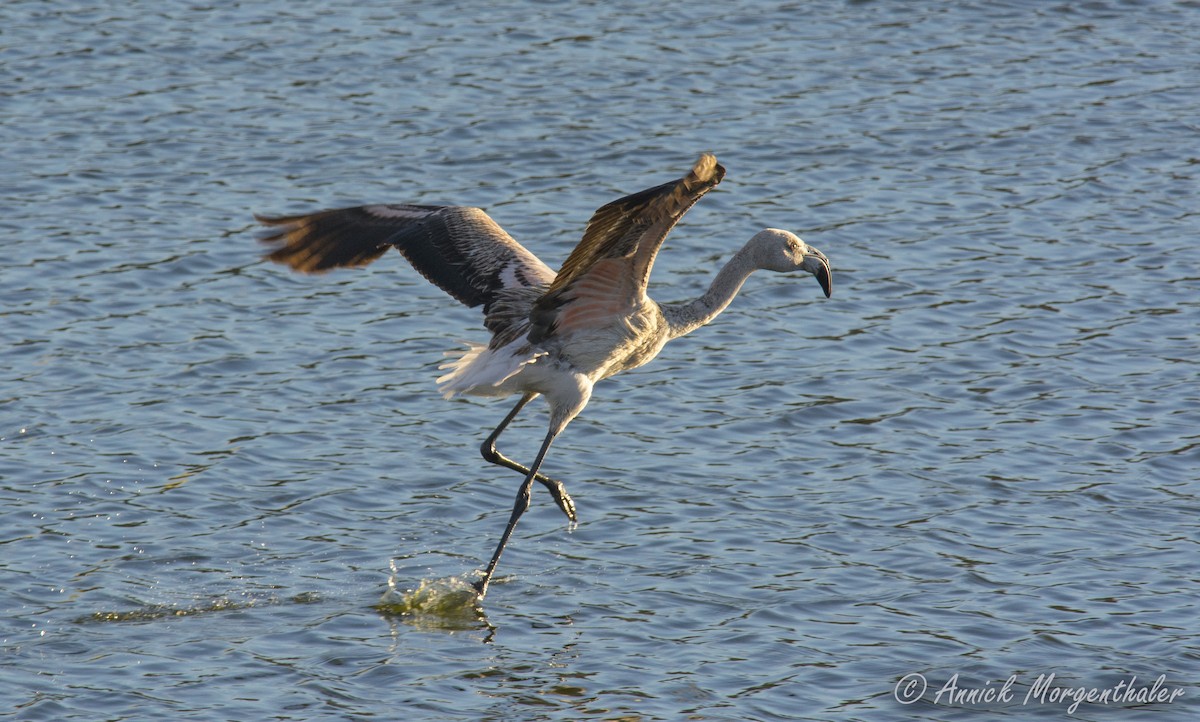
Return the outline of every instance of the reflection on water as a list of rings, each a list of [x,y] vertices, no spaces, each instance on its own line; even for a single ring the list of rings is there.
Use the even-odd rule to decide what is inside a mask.
[[[271,718],[541,719],[876,719],[906,716],[892,689],[908,673],[984,682],[1053,673],[1083,687],[1129,677],[1189,686],[1183,698],[1143,710],[1156,721],[1195,718],[1200,429],[1196,321],[1200,292],[1195,151],[1200,29],[1194,3],[808,3],[800,8],[735,2],[666,11],[633,3],[514,3],[446,12],[445,4],[324,3],[318,11],[268,1],[260,4],[0,5],[0,41],[5,259],[0,271],[0,574],[4,614],[1,701],[22,719]],[[805,280],[761,273],[717,322],[669,346],[653,364],[599,385],[587,410],[556,443],[545,471],[566,481],[580,510],[575,528],[539,495],[504,557],[505,580],[481,611],[462,597],[463,583],[491,551],[520,477],[482,462],[476,449],[508,407],[474,400],[442,401],[433,385],[444,350],[484,337],[476,310],[458,307],[393,256],[366,269],[303,279],[259,261],[251,216],[378,201],[478,204],[551,266],[563,261],[595,207],[680,174],[703,150],[715,151],[730,174],[673,232],[655,266],[652,295],[665,302],[697,296],[730,252],[761,227],[790,228],[830,255],[839,293],[825,302]],[[505,433],[506,456],[531,459],[546,427],[537,403]],[[1062,717],[1062,709],[1003,705],[984,713],[996,718]],[[937,720],[982,714],[926,698],[916,715]],[[1073,720],[1136,714],[1083,703]]]
[[[309,593],[300,593],[283,600],[274,596],[249,597],[242,599],[218,598],[205,603],[199,603],[188,606],[157,604],[122,610],[93,612],[73,620],[76,624],[139,622],[149,622],[169,618],[190,617],[205,614],[245,610],[256,607],[282,604],[312,604],[320,601],[319,595]]]

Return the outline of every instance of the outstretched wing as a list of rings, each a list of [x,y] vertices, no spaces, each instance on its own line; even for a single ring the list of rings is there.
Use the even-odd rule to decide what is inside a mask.
[[[572,326],[598,323],[639,305],[644,298],[653,262],[667,235],[688,209],[723,179],[725,170],[711,153],[704,153],[684,178],[624,197],[598,209],[587,225],[583,238],[564,263],[549,289],[534,305],[531,316],[530,340],[537,343],[557,331],[568,331]]]
[[[511,306],[513,300],[539,295],[555,280],[554,272],[501,228],[481,209],[470,207],[391,204],[353,207],[293,216],[273,217],[256,216],[258,221],[277,228],[259,240],[279,245],[265,257],[306,273],[319,273],[333,268],[365,266],[382,255],[390,247],[396,247],[420,274],[469,308],[482,305],[492,328],[493,305]]]

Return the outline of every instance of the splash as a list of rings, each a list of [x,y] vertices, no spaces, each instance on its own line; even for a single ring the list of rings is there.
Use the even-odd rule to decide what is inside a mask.
[[[386,614],[397,615],[419,626],[435,628],[475,628],[484,617],[478,603],[478,593],[468,580],[458,577],[420,580],[418,588],[400,591],[397,586],[397,569],[393,560],[387,588],[376,606],[378,610]]]

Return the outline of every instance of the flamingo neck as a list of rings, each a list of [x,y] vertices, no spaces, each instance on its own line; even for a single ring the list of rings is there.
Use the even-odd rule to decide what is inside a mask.
[[[749,254],[744,247],[736,253],[720,270],[706,292],[698,298],[690,302],[662,305],[662,311],[669,325],[671,338],[680,337],[708,323],[725,310],[739,291],[745,281],[758,267],[751,259]]]

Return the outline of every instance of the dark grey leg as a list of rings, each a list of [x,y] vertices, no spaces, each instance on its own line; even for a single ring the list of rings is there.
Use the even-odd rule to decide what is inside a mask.
[[[556,434],[552,430],[547,435],[527,475],[518,492],[509,520],[496,549],[481,579],[473,584],[481,601],[485,596],[491,579],[501,555],[513,532],[518,521],[522,515],[529,507],[531,487],[537,475],[537,470],[540,466]]]
[[[504,430],[528,402],[535,398],[536,393],[522,397],[516,405],[493,432],[485,439],[480,448],[483,458],[489,462],[514,470],[527,475],[531,471],[526,467],[505,456],[496,449],[496,441]],[[541,483],[549,490],[558,506],[572,523],[577,521],[576,509],[573,501],[562,483],[543,474],[535,472],[534,479]]]

